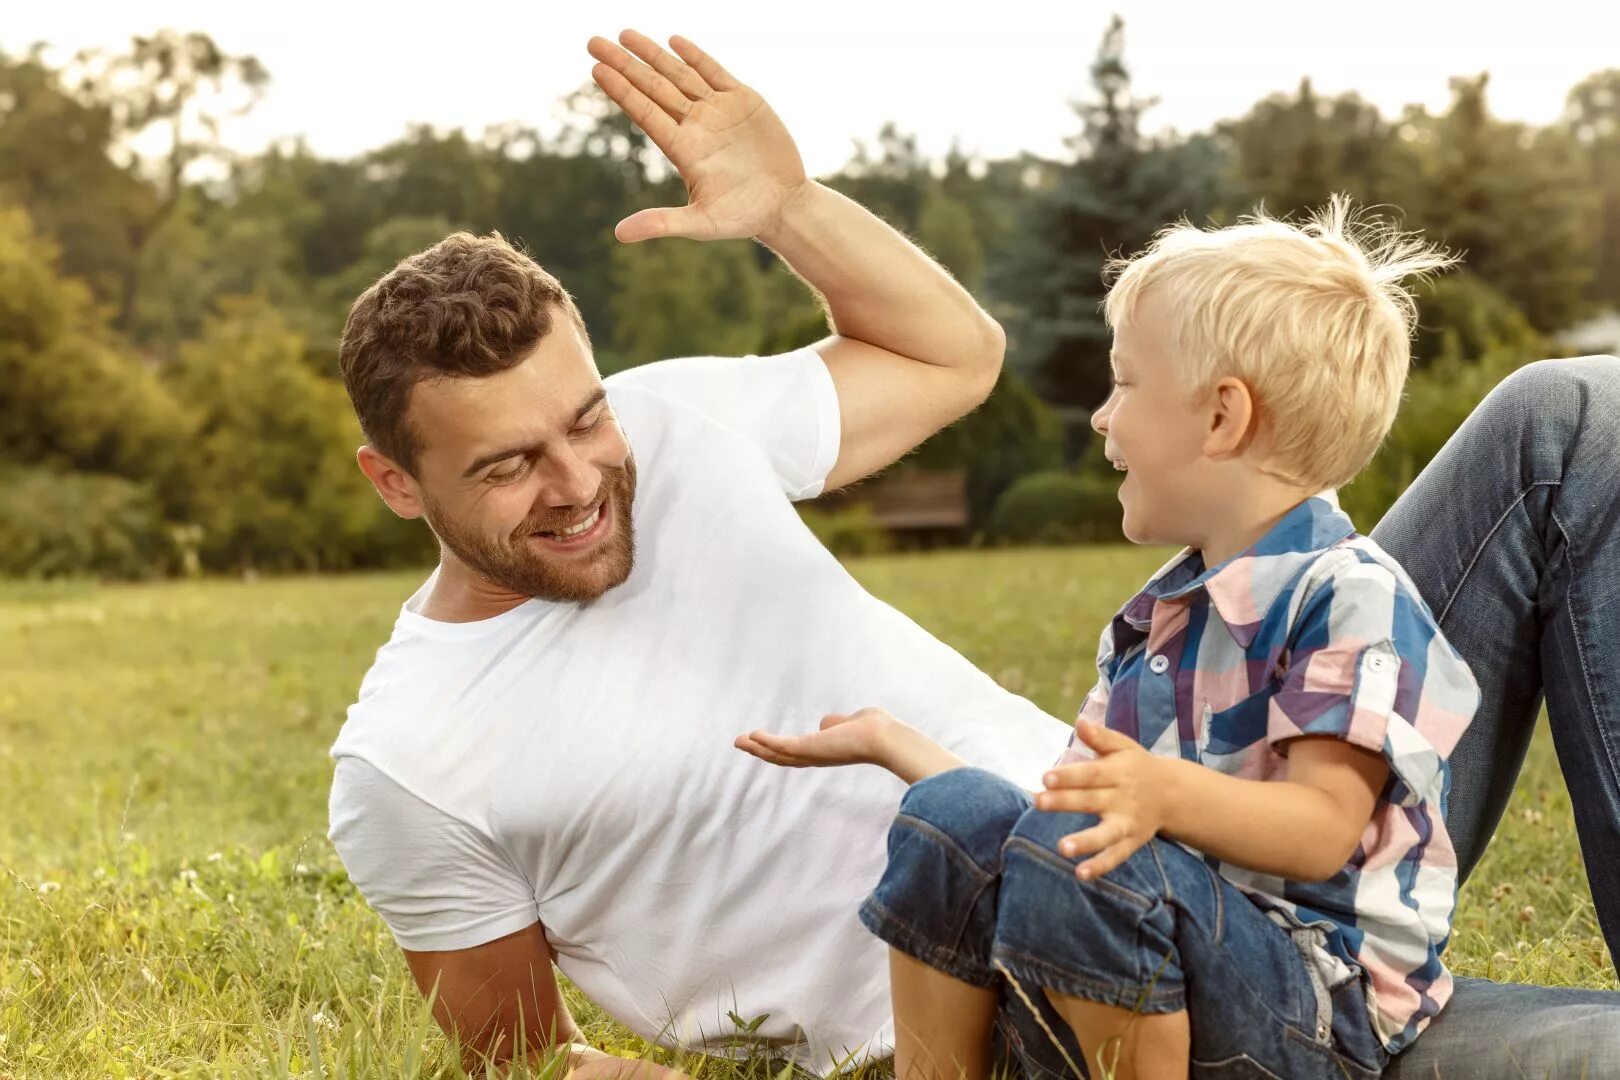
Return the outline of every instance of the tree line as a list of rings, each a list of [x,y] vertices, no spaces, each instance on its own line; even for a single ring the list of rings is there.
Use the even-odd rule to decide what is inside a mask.
[[[351,462],[360,435],[336,376],[336,343],[350,301],[399,259],[457,229],[499,231],[525,247],[576,295],[605,374],[666,356],[778,352],[814,340],[826,331],[816,300],[762,248],[745,242],[618,245],[611,226],[635,208],[679,202],[682,190],[646,139],[589,85],[567,98],[568,121],[555,135],[507,124],[476,134],[414,126],[397,141],[352,158],[324,158],[294,138],[247,156],[226,151],[219,128],[260,101],[272,76],[255,58],[225,53],[206,34],[166,32],[54,63],[39,48],[0,61],[0,574],[138,576],[204,570],[338,570],[413,562],[430,554],[425,530],[392,520]],[[1579,80],[1559,121],[1538,127],[1493,116],[1487,74],[1455,77],[1443,112],[1412,105],[1390,117],[1356,94],[1320,95],[1307,80],[1204,132],[1150,134],[1152,102],[1134,93],[1118,19],[1099,44],[1065,156],[985,160],[954,151],[934,161],[900,125],[887,125],[826,182],[870,207],[945,263],[1008,327],[1009,365],[987,406],[925,445],[915,463],[966,471],[974,528],[1011,539],[1092,537],[1118,510],[1084,418],[1107,394],[1109,336],[1099,311],[1106,258],[1138,249],[1171,220],[1224,224],[1261,205],[1273,213],[1300,214],[1341,190],[1465,254],[1463,268],[1423,287],[1409,404],[1373,470],[1345,491],[1345,503],[1368,529],[1494,380],[1525,361],[1561,353],[1557,334],[1591,312],[1620,309],[1620,69]],[[1025,480],[1019,514],[1003,505]]]

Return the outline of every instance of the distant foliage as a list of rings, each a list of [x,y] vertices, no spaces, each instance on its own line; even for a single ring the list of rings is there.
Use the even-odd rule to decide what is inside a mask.
[[[997,502],[986,531],[990,541],[1002,543],[1062,544],[1108,542],[1123,540],[1118,484],[1087,473],[1052,471],[1025,476],[1010,487]]]
[[[254,155],[231,154],[218,140],[219,122],[255,107],[271,76],[253,57],[229,54],[204,34],[164,31],[54,65],[43,50],[0,58],[0,459],[11,523],[44,520],[10,503],[45,496],[46,476],[65,477],[56,529],[87,534],[0,572],[142,576],[151,573],[372,568],[432,557],[431,534],[387,512],[353,465],[358,434],[336,374],[337,340],[352,299],[401,259],[454,229],[501,230],[560,278],[580,304],[603,373],[674,355],[786,352],[830,333],[820,301],[764,248],[747,242],[618,244],[612,226],[637,208],[680,203],[683,189],[645,137],[591,85],[570,96],[555,134],[506,123],[477,134],[416,124],[399,140],[349,159],[323,158],[294,138]],[[1558,121],[1535,127],[1492,115],[1485,75],[1454,78],[1447,107],[1385,114],[1357,93],[1321,95],[1308,80],[1205,132],[1150,134],[1153,102],[1133,92],[1124,24],[1116,19],[1099,42],[1064,155],[984,160],[954,150],[932,161],[900,124],[885,124],[827,183],[869,207],[946,266],[1008,330],[1007,369],[987,403],[917,451],[913,465],[965,472],[972,531],[1029,539],[1095,535],[1082,504],[1110,515],[1087,416],[1107,395],[1110,334],[1100,315],[1105,259],[1134,252],[1175,218],[1220,225],[1262,205],[1275,214],[1302,214],[1341,190],[1462,253],[1464,269],[1422,286],[1411,392],[1385,448],[1345,497],[1367,516],[1380,514],[1501,373],[1556,352],[1557,332],[1601,309],[1620,310],[1620,68],[1578,80]],[[858,548],[875,526],[836,522]]]

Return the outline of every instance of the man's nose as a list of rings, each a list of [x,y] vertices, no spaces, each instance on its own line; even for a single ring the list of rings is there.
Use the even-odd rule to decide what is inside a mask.
[[[573,451],[565,449],[554,455],[548,455],[553,468],[544,494],[545,501],[552,506],[586,506],[594,499],[600,490],[601,480],[600,470]]]

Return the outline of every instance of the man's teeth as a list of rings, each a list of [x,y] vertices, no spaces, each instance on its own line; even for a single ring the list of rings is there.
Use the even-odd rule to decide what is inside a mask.
[[[586,532],[596,524],[600,515],[600,507],[586,519],[575,525],[565,529],[547,533],[545,535],[558,538],[568,538]]]

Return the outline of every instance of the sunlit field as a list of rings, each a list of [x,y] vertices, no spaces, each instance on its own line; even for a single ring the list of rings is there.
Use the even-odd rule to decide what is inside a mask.
[[[389,934],[352,888],[325,836],[330,746],[356,685],[418,575],[141,585],[135,587],[0,585],[0,1078],[255,1077],[456,1077],[454,1054],[426,1016]],[[1071,716],[1090,685],[1097,633],[1128,591],[1161,561],[1164,553],[1122,547],[884,557],[851,564],[861,581],[951,643],[1003,684],[1059,716]],[[1556,984],[1615,987],[1581,868],[1571,814],[1549,740],[1538,735],[1507,819],[1463,898],[1449,959],[1458,973]],[[575,1013],[595,1045],[676,1064],[675,1056],[650,1049],[574,995]],[[768,1064],[688,1058],[677,1063],[710,1079],[770,1075]]]

